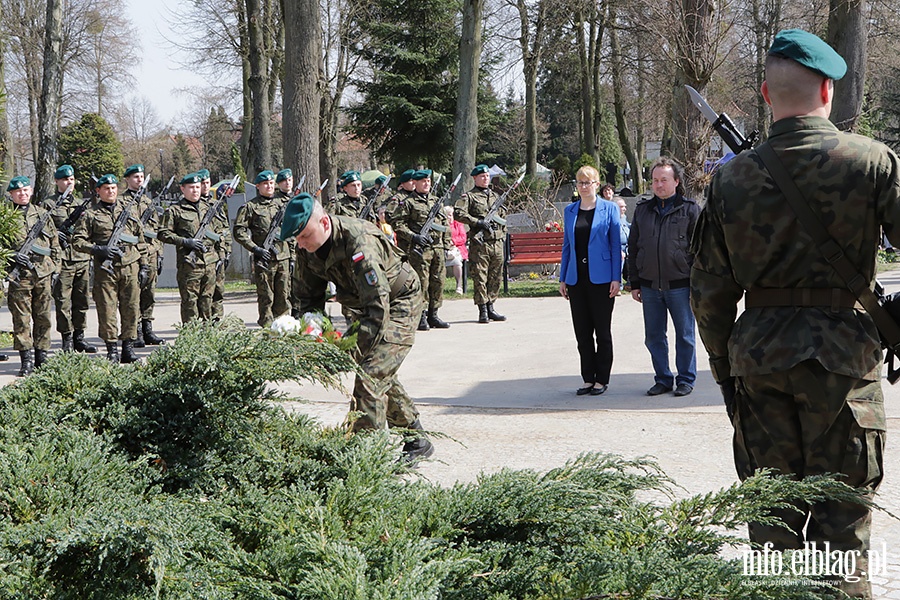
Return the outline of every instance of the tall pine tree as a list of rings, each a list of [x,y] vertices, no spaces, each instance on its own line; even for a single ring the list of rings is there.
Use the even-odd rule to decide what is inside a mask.
[[[413,3],[402,0],[374,0],[372,17],[368,29],[372,41],[356,50],[372,65],[371,78],[355,82],[363,100],[349,109],[352,133],[372,148],[378,159],[391,162],[399,169],[421,163],[438,170],[450,169],[453,153],[453,128],[458,93],[459,59],[458,3],[450,0],[423,0]]]

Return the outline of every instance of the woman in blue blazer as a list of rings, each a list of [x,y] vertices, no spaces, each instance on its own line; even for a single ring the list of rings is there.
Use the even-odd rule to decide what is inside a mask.
[[[577,395],[601,395],[607,390],[613,358],[611,319],[615,298],[619,293],[622,266],[619,212],[617,204],[598,198],[599,172],[591,166],[582,166],[576,174],[576,186],[580,199],[566,207],[564,214],[564,234],[560,272],[560,294],[569,301],[580,360],[581,370],[584,386],[576,390]]]

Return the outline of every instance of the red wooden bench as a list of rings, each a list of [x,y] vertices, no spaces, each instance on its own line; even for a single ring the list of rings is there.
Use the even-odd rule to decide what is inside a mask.
[[[563,232],[537,232],[533,233],[508,233],[505,244],[504,275],[504,293],[508,293],[508,282],[509,278],[508,269],[509,265],[532,265],[555,264],[560,263],[563,243]]]

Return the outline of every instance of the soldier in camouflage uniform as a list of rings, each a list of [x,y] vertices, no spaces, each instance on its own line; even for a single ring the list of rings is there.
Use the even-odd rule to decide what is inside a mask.
[[[147,248],[147,263],[150,268],[146,284],[140,290],[140,306],[141,320],[134,345],[135,348],[142,348],[146,345],[159,345],[165,343],[163,339],[158,337],[153,331],[152,326],[155,301],[155,288],[163,257],[163,246],[161,241],[157,238],[158,216],[153,210],[144,229],[144,237]],[[126,168],[124,176],[127,188],[122,195],[123,200],[128,201],[132,200],[143,185],[145,180],[144,168],[143,164],[135,164]],[[137,205],[138,214],[143,217],[144,213],[151,208],[153,201],[149,193],[145,193]]]
[[[373,224],[350,217],[329,216],[309,194],[300,194],[289,202],[281,230],[282,240],[294,238],[299,248],[297,268],[303,271],[301,301],[301,311],[323,311],[328,280],[336,284],[338,301],[352,308],[359,316],[355,326],[358,336],[354,356],[363,373],[356,377],[350,410],[363,413],[352,425],[353,430],[384,429],[386,422],[389,426],[421,430],[417,409],[397,378],[397,372],[414,343],[416,322],[422,307],[422,297],[418,278],[399,250]],[[410,463],[433,454],[433,446],[426,437],[422,436],[403,445],[403,459]]]
[[[77,251],[91,253],[94,258],[94,276],[93,295],[99,322],[99,335],[105,342],[109,361],[127,363],[137,361],[133,345],[138,329],[140,287],[149,277],[149,265],[137,206],[118,198],[118,180],[113,174],[107,174],[99,179],[96,187],[99,201],[86,211],[77,224],[72,243]],[[117,248],[108,245],[118,219],[125,209],[129,214]],[[121,357],[119,353],[117,338],[122,340]],[[121,331],[117,326],[117,310],[121,321]],[[103,267],[103,262],[111,260],[111,266]]]
[[[29,177],[19,176],[11,179],[7,188],[16,209],[16,218],[21,225],[17,236],[12,241],[12,248],[15,252],[9,272],[18,267],[18,282],[10,281],[8,295],[8,305],[12,319],[14,347],[20,354],[21,366],[18,377],[28,376],[35,367],[40,367],[46,359],[50,344],[51,277],[58,272],[59,246],[56,229],[52,219],[48,220],[41,233],[30,248],[22,248],[28,233],[47,211],[31,203],[32,189]]]
[[[44,208],[51,211],[53,221],[56,226],[61,248],[61,260],[60,275],[52,290],[55,305],[57,330],[62,335],[62,350],[95,353],[97,349],[85,341],[85,333],[89,303],[88,297],[90,284],[90,254],[77,252],[70,243],[69,237],[74,231],[74,223],[67,232],[65,222],[79,206],[82,202],[76,202],[73,194],[60,204],[60,199],[68,187],[75,184],[74,169],[69,165],[61,165],[54,174],[57,189],[56,193],[45,199]]]
[[[166,209],[161,220],[158,236],[161,241],[175,246],[177,254],[177,271],[176,275],[181,301],[180,311],[182,322],[187,323],[195,319],[209,320],[213,318],[212,301],[216,283],[216,267],[221,257],[215,243],[221,236],[220,229],[216,229],[214,220],[204,240],[194,238],[207,211],[211,209],[211,205],[201,201],[201,176],[195,172],[183,177],[180,184],[182,195],[178,202]],[[189,255],[195,260],[192,264],[188,259]]]
[[[212,318],[219,321],[224,315],[224,302],[226,270],[230,262],[232,246],[231,229],[228,214],[227,201],[222,207],[214,220],[215,226],[215,231],[220,232],[219,239],[213,243],[219,257],[216,264],[215,285],[211,303]],[[209,169],[200,169],[197,173],[201,179],[201,203],[207,205],[214,202],[211,193],[211,181]]]
[[[420,234],[430,211],[438,199],[430,194],[432,170],[416,170],[411,178],[416,191],[407,196],[402,204],[398,204],[396,210],[388,218],[398,238],[398,245],[409,255],[410,263],[416,270],[425,296],[427,310],[422,313],[417,330],[426,331],[430,328],[447,329],[450,325],[438,317],[438,309],[442,306],[443,296],[443,285],[446,273],[445,263],[447,254],[453,246],[449,223],[442,210],[437,213],[431,232]]]
[[[488,223],[484,220],[497,198],[497,194],[490,189],[491,176],[487,165],[479,164],[472,170],[471,175],[474,179],[474,187],[460,197],[455,206],[454,218],[469,227],[469,267],[473,284],[474,300],[479,310],[478,322],[505,321],[506,317],[494,310],[494,303],[498,297],[502,278],[503,250],[506,234],[506,225],[495,222]],[[475,236],[480,231],[484,233],[481,242]],[[499,217],[505,216],[505,209],[501,208]]]
[[[358,217],[365,205],[366,199],[362,194],[362,183],[359,171],[347,171],[340,176],[339,182],[342,192],[330,201],[328,212],[334,215],[341,216],[345,216]]]
[[[285,204],[290,200],[293,195],[293,180],[292,169],[286,168],[281,170],[276,174],[275,181],[277,188],[275,191],[275,198],[282,200]]]
[[[394,225],[390,221],[391,215],[403,210],[406,199],[411,195],[415,193],[415,184],[412,178],[416,171],[415,169],[410,169],[401,173],[398,179],[398,186],[396,192],[388,197],[384,205],[385,209],[385,215],[389,223],[393,229]]]
[[[243,205],[239,210],[233,228],[234,239],[250,252],[254,260],[254,275],[257,289],[258,309],[258,324],[263,327],[269,326],[274,318],[290,312],[290,263],[292,259],[292,243],[277,239],[270,250],[263,247],[270,230],[275,225],[280,233],[280,223],[275,223],[278,213],[283,210],[286,201],[275,197],[275,176],[269,169],[259,173],[256,178],[257,196]]]
[[[856,299],[821,252],[761,162],[757,150],[743,152],[721,168],[713,179],[693,240],[695,259],[691,275],[691,297],[700,335],[708,351],[713,377],[722,387],[734,428],[735,465],[742,480],[761,467],[798,477],[840,472],[842,480],[872,498],[882,479],[885,420],[881,383],[881,352],[877,330],[869,314],[856,308]],[[900,225],[900,160],[889,148],[866,137],[840,132],[828,119],[834,92],[833,81],[844,75],[847,65],[832,48],[813,35],[798,29],[777,33],[767,59],[762,95],[772,107],[774,119],[767,141],[817,217],[872,287],[880,227],[899,244],[894,228]],[[758,544],[773,542],[775,549],[803,548],[804,542],[830,543],[831,550],[861,552],[856,562],[860,582],[842,580],[841,589],[852,597],[871,598],[871,588],[866,576],[871,517],[869,507],[850,502],[828,501],[775,512],[791,529],[750,523],[750,538]],[[736,323],[737,305],[743,296],[746,308]]]

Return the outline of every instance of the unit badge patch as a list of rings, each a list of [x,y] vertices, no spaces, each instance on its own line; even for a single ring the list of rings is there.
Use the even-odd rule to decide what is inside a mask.
[[[364,276],[366,281],[369,285],[373,286],[377,285],[378,281],[377,275],[374,270],[370,270],[365,272]]]

